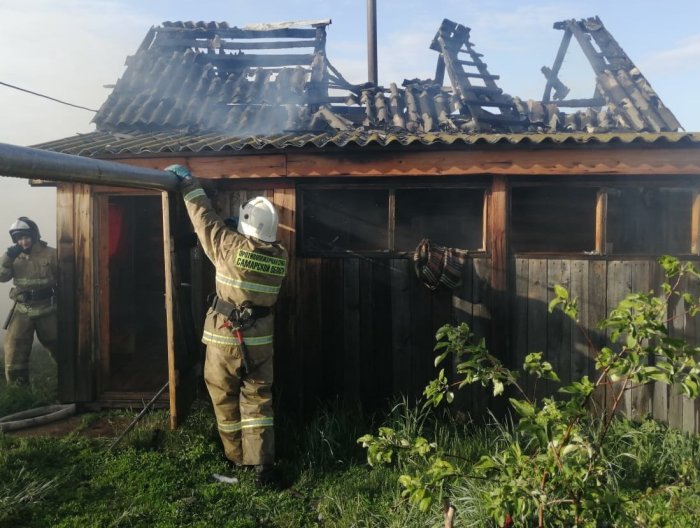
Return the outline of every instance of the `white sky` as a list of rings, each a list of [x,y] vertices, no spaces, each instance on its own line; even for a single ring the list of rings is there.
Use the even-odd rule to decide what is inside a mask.
[[[669,0],[662,2],[647,0],[440,0],[377,0],[380,84],[401,83],[404,78],[433,78],[437,54],[428,47],[443,17],[472,27],[471,39],[504,90],[523,99],[541,99],[544,81],[539,67],[552,64],[563,33],[551,28],[554,21],[598,15],[687,131],[700,131],[700,27],[700,2],[696,0]],[[99,108],[110,91],[102,86],[115,83],[124,71],[124,59],[135,52],[149,28],[166,20],[223,21],[239,27],[250,23],[305,19],[333,19],[328,29],[327,51],[330,61],[350,82],[363,82],[367,79],[366,56],[366,0],[202,0],[187,3],[162,0],[0,0],[0,18],[4,25],[0,37],[0,81],[92,108]],[[0,86],[0,142],[22,145],[29,145],[94,130],[90,122],[93,114]],[[24,214],[37,219],[46,240],[55,245],[55,193],[49,189],[30,189],[23,180],[0,178],[0,238],[15,218]],[[593,90],[593,73],[574,41],[559,77],[572,89],[571,97],[589,97]],[[0,287],[0,304],[6,295]]]

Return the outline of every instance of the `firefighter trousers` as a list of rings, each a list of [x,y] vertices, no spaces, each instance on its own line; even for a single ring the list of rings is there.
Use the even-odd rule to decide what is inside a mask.
[[[56,360],[57,338],[57,319],[55,311],[38,317],[31,317],[15,310],[5,335],[4,342],[5,366],[5,375],[7,383],[25,385],[29,383],[29,363],[35,332],[41,344],[48,350],[55,362]]]
[[[266,465],[274,463],[274,431],[272,399],[273,369],[273,347],[271,343],[266,345],[248,346],[247,360],[250,372],[244,372],[239,346],[221,347],[208,344],[204,369],[204,377],[214,408],[219,432],[226,457],[236,465]]]

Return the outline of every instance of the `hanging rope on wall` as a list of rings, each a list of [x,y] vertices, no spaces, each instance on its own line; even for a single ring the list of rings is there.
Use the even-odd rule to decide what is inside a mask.
[[[414,269],[418,278],[431,290],[435,290],[441,283],[452,290],[461,284],[463,264],[459,257],[459,253],[456,249],[443,247],[432,243],[429,239],[423,239],[418,245],[413,256]]]

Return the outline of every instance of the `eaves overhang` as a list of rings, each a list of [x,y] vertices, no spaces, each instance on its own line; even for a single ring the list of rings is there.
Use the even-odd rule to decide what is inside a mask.
[[[236,153],[265,150],[280,151],[308,148],[326,150],[332,150],[356,147],[391,148],[413,147],[424,148],[471,148],[492,147],[515,148],[546,148],[563,145],[578,147],[602,145],[624,147],[637,145],[642,147],[685,146],[700,146],[700,133],[680,132],[650,133],[625,132],[615,133],[509,133],[476,134],[472,133],[412,133],[385,131],[354,131],[314,133],[287,133],[265,136],[234,137],[218,134],[190,134],[182,132],[154,133],[137,132],[125,133],[92,132],[34,145],[35,148],[89,157],[103,158],[118,157],[142,157],[170,155],[198,155]]]

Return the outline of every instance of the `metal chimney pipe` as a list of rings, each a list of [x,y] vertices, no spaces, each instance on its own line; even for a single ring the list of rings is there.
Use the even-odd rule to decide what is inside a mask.
[[[31,148],[0,143],[0,175],[30,179],[37,179],[61,182],[94,184],[165,191],[175,191],[179,189],[179,179],[171,172],[133,166],[120,163],[89,158]]]
[[[377,32],[376,9],[376,0],[367,0],[367,36],[368,58],[368,80],[376,86],[378,82],[377,49]]]

